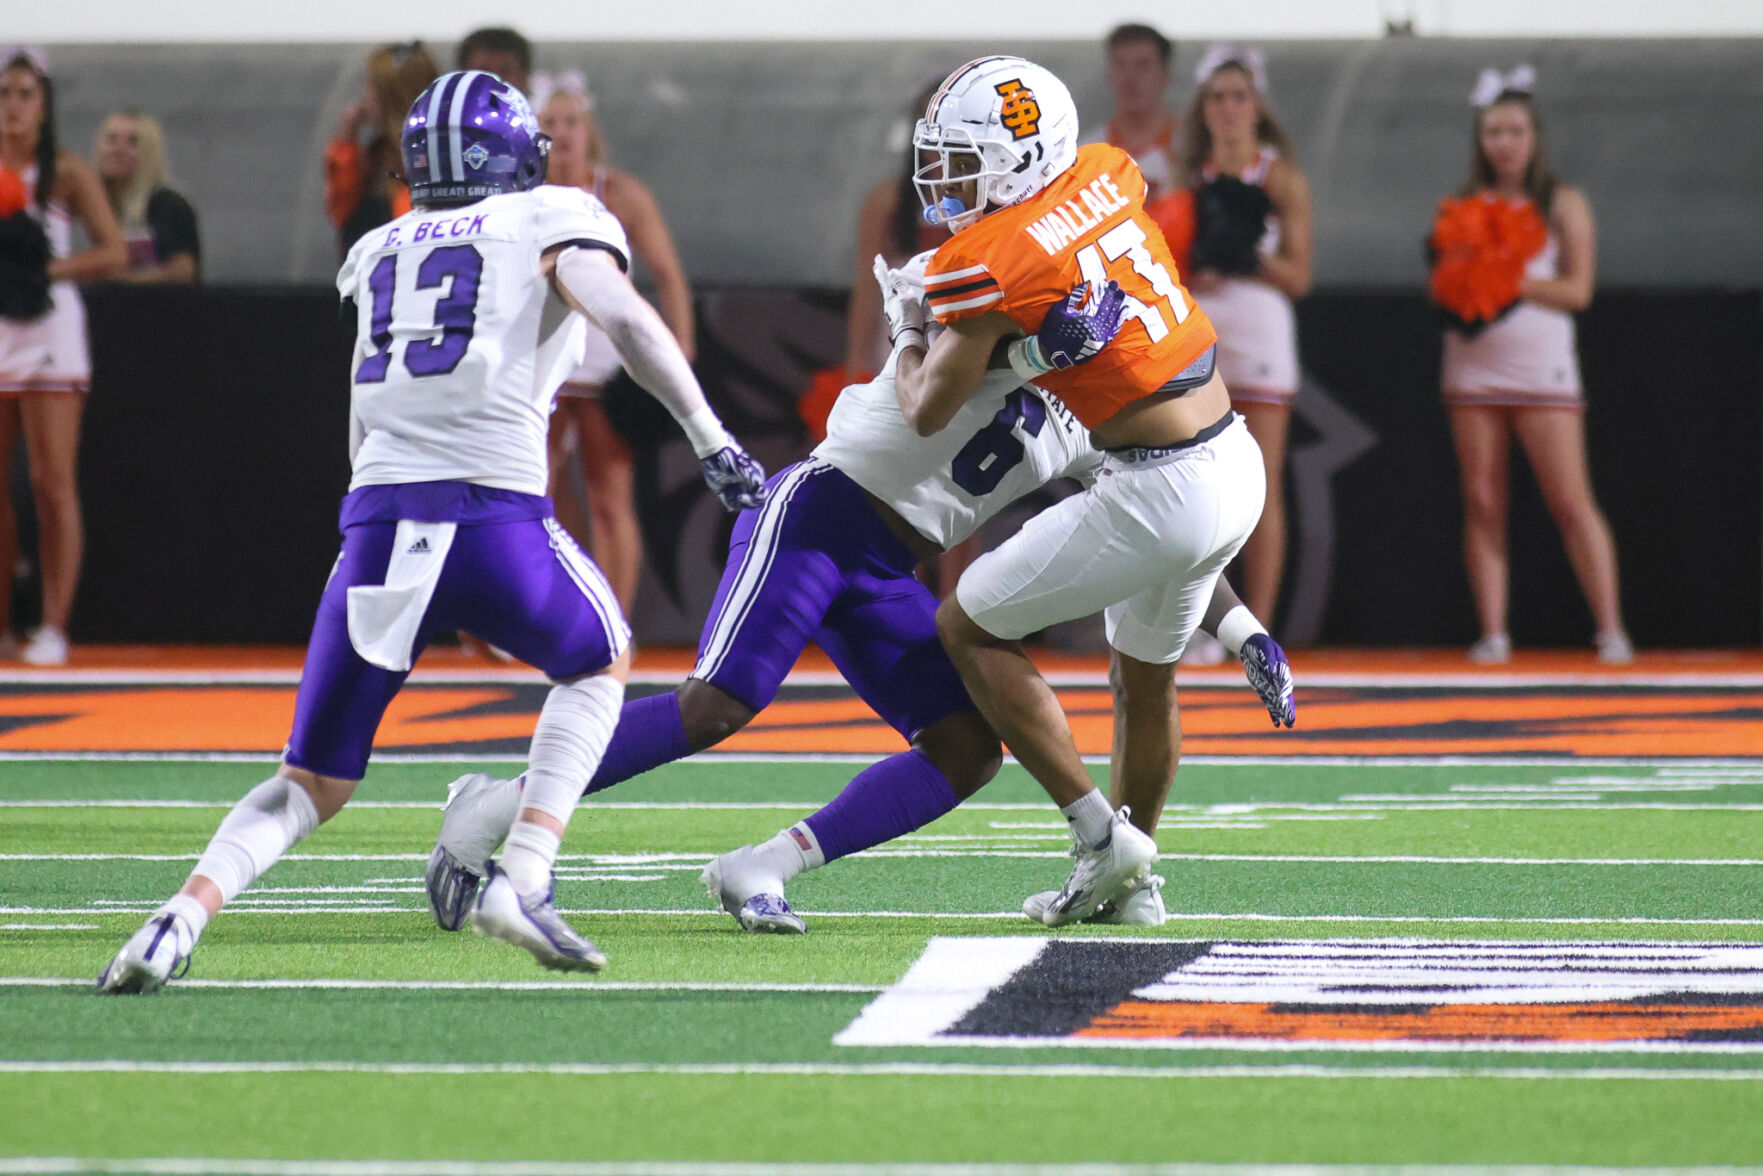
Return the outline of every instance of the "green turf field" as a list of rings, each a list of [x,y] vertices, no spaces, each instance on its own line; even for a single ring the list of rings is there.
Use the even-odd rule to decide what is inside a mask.
[[[1015,767],[967,807],[916,836],[798,879],[790,897],[811,928],[803,938],[749,937],[710,907],[696,876],[707,856],[769,835],[831,796],[854,769],[838,762],[679,764],[591,800],[571,828],[559,874],[559,906],[612,957],[600,978],[556,978],[506,946],[437,931],[425,910],[420,876],[453,764],[377,764],[352,805],[210,926],[186,980],[153,997],[97,999],[89,979],[147,912],[179,884],[228,805],[268,770],[258,763],[0,762],[0,1158],[0,1172],[78,1170],[20,1157],[75,1157],[106,1170],[202,1172],[230,1167],[195,1161],[419,1160],[579,1162],[582,1171],[730,1171],[740,1161],[921,1166],[940,1163],[1724,1166],[1763,1165],[1763,1032],[1721,1031],[1650,1043],[1509,1040],[1107,1039],[946,1031],[947,1044],[837,1045],[834,1040],[939,945],[967,938],[1009,957],[1050,938],[1088,968],[1004,1009],[1031,1022],[1124,959],[1199,943],[1296,953],[1299,979],[1331,953],[1393,953],[1610,954],[1619,973],[1639,959],[1699,955],[1713,988],[1678,1003],[1726,1017],[1763,1002],[1763,969],[1710,945],[1763,944],[1763,769],[1725,765],[1194,764],[1183,769],[1159,838],[1171,923],[1160,929],[1089,927],[1048,932],[1015,913],[1024,895],[1064,880],[1066,837],[1057,813]]]

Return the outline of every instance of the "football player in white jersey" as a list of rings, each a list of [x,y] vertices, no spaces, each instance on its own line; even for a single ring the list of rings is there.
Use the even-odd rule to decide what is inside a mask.
[[[773,478],[766,506],[737,520],[724,577],[704,628],[697,667],[678,690],[627,702],[590,793],[710,747],[739,730],[769,704],[809,639],[821,646],[862,699],[905,738],[910,748],[860,772],[830,804],[761,845],[744,847],[714,859],[702,875],[713,899],[749,931],[801,932],[805,925],[784,900],[784,885],[796,874],[911,832],[944,815],[990,780],[1001,762],[1000,742],[974,707],[935,633],[936,598],[912,574],[917,563],[964,540],[1009,503],[1061,476],[1089,480],[1102,459],[1069,409],[1007,369],[991,372],[944,432],[920,439],[900,412],[892,358],[877,381],[844,389],[828,421],[828,437],[809,457]],[[474,773],[455,782],[427,876],[430,903],[441,926],[459,927],[486,861],[520,805],[520,782]],[[1040,336],[1047,352],[1077,362],[1099,347],[1118,325],[1119,303],[1111,295],[1085,310],[1072,301],[1049,312]],[[1259,650],[1242,649],[1250,677],[1272,712],[1290,720],[1290,675],[1277,646],[1254,624],[1276,664],[1257,681]],[[1161,923],[1164,912],[1154,879],[1149,881],[1101,915],[1115,922]],[[1208,619],[1213,623],[1238,603],[1225,586]],[[883,280],[891,298],[899,284]]]
[[[543,669],[555,683],[536,724],[520,812],[471,914],[477,930],[525,948],[549,969],[598,971],[606,958],[562,919],[552,905],[551,872],[563,832],[618,719],[629,662],[629,630],[604,577],[555,522],[546,492],[546,424],[556,387],[581,358],[585,315],[613,339],[627,368],[679,420],[700,458],[708,483],[730,510],[757,506],[763,498],[764,471],[723,430],[667,329],[624,277],[628,249],[618,222],[589,194],[542,185],[546,142],[521,94],[492,73],[469,71],[442,75],[415,101],[401,144],[414,210],[359,240],[338,275],[339,292],[356,306],[357,333],[351,406],[352,484],[340,511],[343,547],[319,606],[282,766],[229,812],[186,883],[120,950],[99,976],[100,992],[152,992],[184,967],[209,918],[347,801],[363,775],[379,720],[434,631],[462,629]]]

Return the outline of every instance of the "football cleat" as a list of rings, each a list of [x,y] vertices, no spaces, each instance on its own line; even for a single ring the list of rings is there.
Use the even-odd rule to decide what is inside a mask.
[[[1094,914],[1083,920],[1085,924],[1161,926],[1167,921],[1167,914],[1160,891],[1165,879],[1158,875],[1149,875],[1128,891],[1100,905]],[[1059,895],[1059,891],[1046,891],[1029,897],[1023,904],[1023,913],[1032,921],[1043,922],[1042,915]]]
[[[761,861],[755,847],[745,846],[711,860],[699,876],[710,897],[723,910],[734,917],[744,930],[756,933],[800,934],[806,931],[805,923],[790,907],[783,895],[781,879]]]
[[[1115,813],[1108,836],[1097,846],[1087,846],[1074,838],[1072,853],[1076,860],[1067,882],[1040,913],[1040,921],[1046,926],[1058,926],[1083,920],[1096,913],[1103,903],[1142,883],[1157,858],[1157,848],[1152,838],[1129,823],[1130,809],[1124,806]]]
[[[101,972],[97,980],[98,992],[106,994],[142,994],[155,992],[171,979],[180,978],[187,973],[196,936],[185,921],[170,913],[161,913],[154,916],[131,937]]]
[[[443,930],[456,931],[465,925],[486,870],[486,863],[506,838],[519,812],[521,789],[519,780],[502,780],[481,772],[464,774],[449,785],[441,829],[425,870],[427,897],[435,920]]]
[[[528,950],[544,968],[559,971],[600,971],[608,960],[595,944],[576,933],[554,908],[554,885],[548,885],[542,893],[520,894],[509,877],[492,862],[486,863],[487,875],[471,914],[471,924],[478,933]]]
[[[1274,726],[1292,728],[1295,724],[1296,713],[1293,678],[1289,662],[1283,650],[1272,637],[1264,633],[1258,633],[1248,638],[1241,648],[1240,655],[1248,682],[1257,693],[1268,710]]]

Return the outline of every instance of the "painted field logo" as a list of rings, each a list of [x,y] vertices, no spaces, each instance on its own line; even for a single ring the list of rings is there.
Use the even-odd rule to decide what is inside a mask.
[[[1412,940],[1324,940],[1237,942],[938,938],[903,979],[874,1002],[834,1040],[841,1045],[1020,1044],[1024,1041],[1082,1046],[1428,1049],[1545,1048],[1550,1049],[1763,1050],[1763,944],[1441,942]]]

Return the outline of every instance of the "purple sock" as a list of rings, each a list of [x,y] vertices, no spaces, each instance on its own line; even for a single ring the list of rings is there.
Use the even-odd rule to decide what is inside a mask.
[[[819,844],[827,862],[866,849],[922,827],[953,810],[960,802],[942,772],[923,754],[915,750],[892,756],[863,770],[827,806],[805,819]]]
[[[677,692],[669,692],[625,702],[614,734],[586,791],[591,793],[605,789],[660,766],[686,757],[690,752]]]

